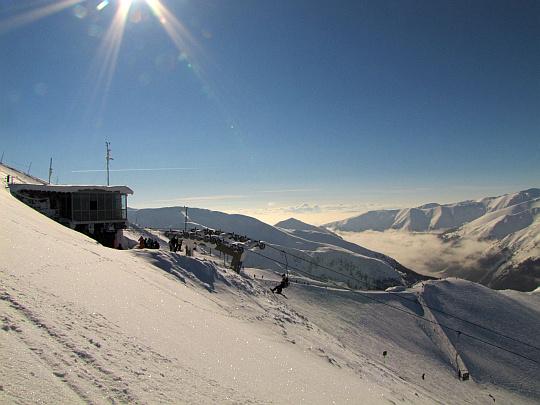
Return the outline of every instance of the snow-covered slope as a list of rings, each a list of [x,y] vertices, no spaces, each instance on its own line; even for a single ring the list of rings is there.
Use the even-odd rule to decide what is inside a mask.
[[[367,230],[383,231],[393,229],[415,232],[439,232],[444,240],[453,243],[465,244],[469,241],[487,241],[491,243],[478,259],[477,264],[468,271],[460,271],[460,277],[481,281],[485,285],[495,288],[511,288],[527,291],[533,290],[540,285],[540,189],[533,188],[528,190],[499,197],[490,197],[475,201],[466,201],[448,205],[428,204],[420,207],[400,210],[380,211],[369,212],[352,218],[327,224],[324,227],[337,232],[363,232]],[[479,278],[478,273],[484,273]]]
[[[228,271],[219,258],[199,253],[194,259],[163,250],[112,250],[45,217],[13,198],[0,180],[0,258],[0,404],[99,404],[122,403],[147,404],[300,404],[396,404],[480,404],[493,403],[532,404],[540,402],[538,336],[540,332],[540,302],[538,293],[497,292],[463,280],[430,281],[401,292],[353,292],[294,276],[296,280],[285,292],[288,298],[272,295],[267,288],[279,279],[274,270],[246,268],[241,275]],[[472,379],[459,382],[455,370],[456,329],[462,332],[458,348]],[[431,308],[417,306],[418,297]]]
[[[309,225],[296,220],[289,220],[275,226],[271,226],[253,218],[242,215],[232,215],[220,212],[194,208],[189,208],[187,227],[210,228],[247,236],[253,239],[265,241],[267,248],[262,252],[248,255],[244,262],[244,266],[274,269],[282,273],[289,269],[295,269],[313,277],[337,281],[362,289],[383,289],[397,285],[410,285],[427,278],[411,271],[389,257],[348,242],[332,232]],[[131,210],[127,214],[129,221],[145,228],[160,229],[182,229],[186,226],[184,209],[180,207]],[[300,229],[286,229],[294,226]]]
[[[481,258],[481,263],[485,263],[485,273],[479,281],[485,285],[495,288],[504,289],[508,288],[526,291],[530,291],[540,286],[540,198],[529,200],[523,200],[523,192],[516,195],[502,197],[493,203],[491,212],[465,225],[456,231],[444,234],[444,238],[453,241],[474,238],[481,240],[494,241]]]

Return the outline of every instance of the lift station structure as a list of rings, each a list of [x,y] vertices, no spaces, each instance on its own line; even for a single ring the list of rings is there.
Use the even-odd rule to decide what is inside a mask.
[[[253,248],[265,249],[265,243],[259,240],[255,240],[250,238],[232,233],[206,228],[202,229],[192,228],[193,229],[183,231],[179,230],[169,230],[164,233],[170,240],[176,238],[184,244],[187,257],[192,255],[196,245],[204,246],[221,252],[232,257],[231,263],[231,267],[234,271],[239,272],[248,251]]]

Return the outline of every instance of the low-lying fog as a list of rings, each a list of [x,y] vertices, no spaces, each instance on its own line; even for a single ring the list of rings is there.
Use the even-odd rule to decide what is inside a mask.
[[[425,275],[437,275],[444,276],[454,276],[466,271],[470,271],[477,268],[477,261],[490,245],[490,242],[482,242],[472,239],[463,239],[457,242],[445,242],[433,233],[413,233],[395,230],[389,230],[384,232],[370,231],[360,232],[336,232],[346,240],[372,250],[386,254],[410,269]]]

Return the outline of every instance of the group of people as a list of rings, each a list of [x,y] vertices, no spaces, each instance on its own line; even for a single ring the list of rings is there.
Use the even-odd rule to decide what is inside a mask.
[[[139,242],[139,248],[142,249],[146,248],[153,249],[159,249],[160,246],[157,240],[149,238],[145,239],[142,235],[138,240]]]
[[[160,246],[158,241],[156,239],[148,238],[147,239],[142,236],[138,239],[139,244],[139,248],[142,249],[148,248],[149,249],[159,249]],[[183,240],[178,238],[179,237],[175,236],[169,241],[170,252],[176,252],[181,250]]]
[[[170,239],[169,244],[170,250],[171,252],[175,252],[180,251],[182,247],[183,239],[180,239],[176,236],[174,236]]]

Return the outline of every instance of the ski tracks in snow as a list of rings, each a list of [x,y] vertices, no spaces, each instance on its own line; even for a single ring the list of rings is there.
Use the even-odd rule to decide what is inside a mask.
[[[15,326],[18,330],[18,338],[34,355],[40,358],[41,362],[63,385],[68,387],[82,403],[93,403],[97,393],[104,399],[103,404],[112,401],[122,403],[132,402],[137,403],[139,399],[129,393],[128,386],[113,365],[111,358],[107,359],[106,350],[106,340],[111,337],[100,334],[99,328],[106,320],[96,319],[97,323],[91,326],[78,323],[85,317],[79,317],[76,309],[68,306],[64,308],[49,308],[46,312],[53,312],[62,326],[49,323],[44,315],[39,303],[32,302],[38,306],[29,305],[33,298],[20,295],[16,299],[10,292],[2,291],[1,297],[6,315],[3,320],[4,325],[8,324],[11,329]],[[63,333],[63,327],[69,330],[80,329],[77,341],[70,338],[73,334]],[[100,317],[93,314],[95,319]]]
[[[0,357],[8,356],[11,363],[17,357],[20,366],[9,375],[2,375],[0,389],[0,403],[19,403],[17,397],[28,398],[29,387],[34,387],[36,402],[50,404],[100,404],[121,403],[130,404],[179,403],[179,395],[184,403],[215,403],[227,398],[234,403],[252,403],[253,399],[221,385],[190,367],[184,367],[178,359],[164,357],[150,347],[139,344],[137,337],[128,335],[97,312],[90,314],[71,303],[58,301],[58,296],[41,303],[42,298],[52,294],[42,291],[33,297],[4,284],[0,289],[0,349],[5,339],[17,339],[17,353],[3,353]],[[34,356],[40,358],[37,362],[43,366],[36,370]],[[16,284],[19,289],[22,283],[20,278]],[[55,306],[50,308],[50,302],[56,302]]]

